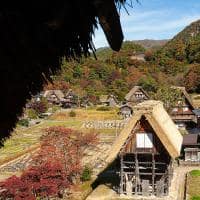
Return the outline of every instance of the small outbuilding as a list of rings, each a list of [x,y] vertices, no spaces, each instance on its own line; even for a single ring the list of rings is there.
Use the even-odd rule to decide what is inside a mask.
[[[119,113],[124,119],[130,118],[133,114],[133,109],[131,105],[125,104],[123,105],[118,109],[120,110]]]
[[[185,161],[200,162],[200,134],[188,134],[183,136],[183,141],[182,148],[184,155],[184,159]]]
[[[118,105],[118,103],[117,99],[114,95],[110,94],[111,95],[101,95],[99,99],[101,105],[106,106],[114,107]]]
[[[158,101],[146,101],[134,107],[134,115],[129,121],[125,128],[124,128],[116,139],[111,149],[110,153],[105,161],[107,166],[109,166],[115,163],[115,168],[111,169],[116,171],[116,176],[119,176],[118,188],[119,194],[121,194],[129,196],[138,195],[150,197],[151,196],[158,196],[160,197],[168,195],[170,185],[173,173],[173,162],[175,158],[179,157],[183,138],[179,131],[164,108],[162,103]]]
[[[132,103],[137,104],[135,103],[140,103],[146,100],[149,100],[150,98],[146,91],[140,86],[134,86],[125,97],[126,102]]]
[[[76,95],[74,91],[71,89],[70,88],[66,94],[65,95],[63,103],[62,101],[62,106],[65,108],[73,108],[79,106],[80,102],[79,101],[78,95]]]

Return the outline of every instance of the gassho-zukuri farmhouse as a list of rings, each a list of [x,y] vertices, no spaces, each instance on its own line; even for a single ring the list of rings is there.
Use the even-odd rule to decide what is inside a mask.
[[[167,196],[169,192],[169,189],[173,174],[173,166],[175,158],[179,157],[183,138],[176,126],[164,108],[162,103],[158,101],[149,100],[134,106],[134,114],[126,126],[117,137],[105,162],[105,168],[103,173],[111,169],[114,171],[113,176],[108,179],[116,180],[114,186],[113,186],[119,195],[135,196],[133,195],[142,196],[155,196],[160,197]]]

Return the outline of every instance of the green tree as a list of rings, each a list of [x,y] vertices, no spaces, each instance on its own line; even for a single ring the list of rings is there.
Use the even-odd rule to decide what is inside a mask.
[[[154,78],[152,76],[148,75],[149,76],[143,77],[139,80],[138,85],[142,86],[146,91],[151,92],[155,92],[157,89],[158,85]]]
[[[180,90],[175,89],[168,86],[163,86],[159,87],[157,91],[152,95],[153,97],[153,99],[161,101],[164,103],[164,107],[169,111],[173,106],[175,106],[177,101],[182,97],[181,94]]]
[[[197,36],[193,38],[188,42],[187,49],[187,54],[188,60],[190,63],[194,63],[195,62],[200,63],[200,35]]]

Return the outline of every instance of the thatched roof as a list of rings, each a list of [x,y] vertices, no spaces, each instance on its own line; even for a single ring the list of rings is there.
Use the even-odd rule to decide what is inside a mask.
[[[70,96],[76,96],[75,92],[71,89],[69,89],[65,95],[65,99],[66,98]]]
[[[149,100],[134,106],[134,115],[129,121],[125,128],[124,128],[116,139],[107,158],[105,162],[108,164],[112,162],[117,156],[130,134],[133,129],[136,125],[136,124],[141,118],[143,116],[146,118],[154,130],[156,134],[172,158],[174,158],[179,157],[183,138],[182,137],[182,136],[168,114],[165,110],[162,103],[159,101]]]
[[[108,102],[112,99],[114,99],[116,103],[117,101],[117,100],[115,96],[113,95],[102,95],[99,97],[99,101],[102,103],[110,103]]]
[[[127,0],[61,0],[56,2],[52,1],[13,1],[11,5],[10,1],[5,1],[0,8],[0,24],[1,28],[0,33],[0,65],[1,77],[0,81],[3,95],[0,100],[1,111],[0,122],[0,140],[9,136],[16,123],[18,118],[22,113],[27,100],[42,90],[44,83],[51,81],[51,77],[60,69],[60,65],[61,57],[65,56],[68,59],[72,57],[79,58],[83,55],[87,56],[95,49],[92,40],[93,33],[98,26],[98,20],[102,27],[108,41],[112,49],[119,50],[121,46],[123,38],[120,22],[119,15],[117,11],[116,4],[120,7],[120,4],[124,4]]]
[[[131,108],[129,109],[133,110],[132,105],[131,105],[127,103],[122,105],[121,104],[120,109],[122,109],[126,107]]]
[[[52,95],[57,95],[55,96],[59,99],[58,100],[62,101],[64,99],[64,95],[62,91],[60,90],[46,90],[43,95],[43,97],[48,98]]]
[[[171,88],[176,89],[181,91],[184,97],[185,97],[192,109],[193,111],[195,109],[194,105],[190,96],[186,90],[185,87],[176,86],[172,86]]]
[[[135,86],[126,94],[125,99],[128,101],[130,101],[131,97],[135,94],[135,92],[139,91],[139,90],[143,92],[146,97],[149,98],[149,96],[145,90],[140,86]]]

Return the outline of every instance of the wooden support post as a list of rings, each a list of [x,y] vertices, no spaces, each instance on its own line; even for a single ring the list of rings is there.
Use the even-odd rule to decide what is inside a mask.
[[[155,186],[154,188],[155,182],[155,160],[154,153],[152,153],[152,194],[154,194],[155,189],[154,191]]]
[[[170,178],[170,171],[168,169],[167,173],[166,184],[166,188],[165,193],[167,196],[169,192]]]
[[[149,196],[149,180],[142,180],[142,196],[147,196],[145,197]]]
[[[123,194],[123,183],[124,185],[123,180],[123,155],[120,155],[120,194]]]
[[[157,187],[156,194],[157,197],[163,197],[164,195],[164,181],[162,178],[161,180],[156,182]]]
[[[138,182],[139,172],[138,174],[139,169],[138,166],[139,168],[138,164],[137,151],[135,154],[135,194],[136,196],[138,192],[137,188]]]

